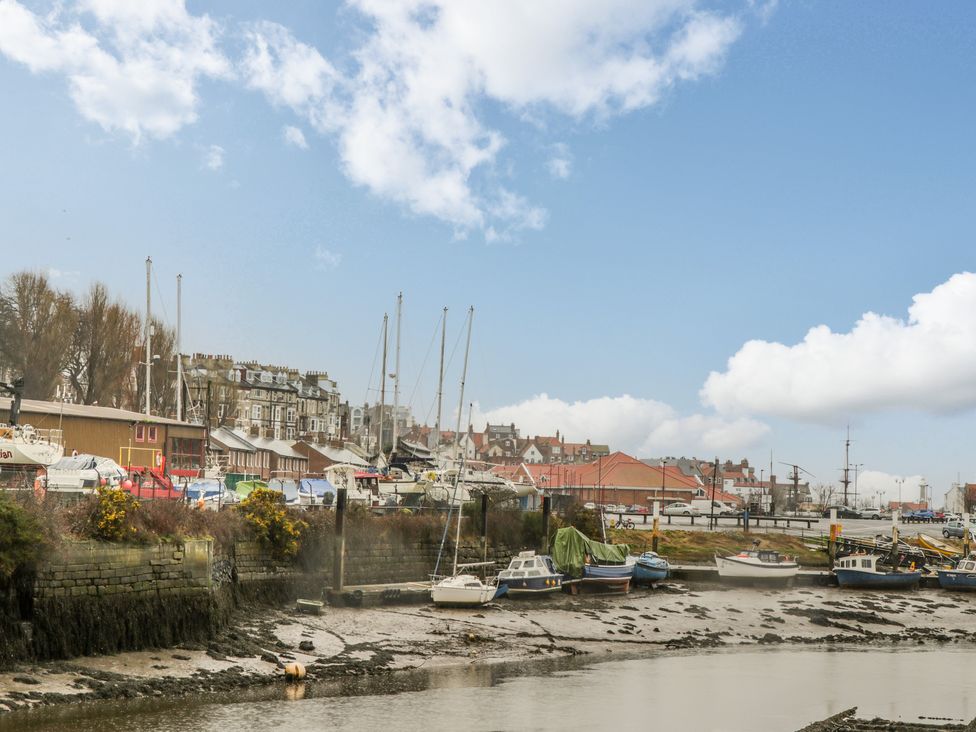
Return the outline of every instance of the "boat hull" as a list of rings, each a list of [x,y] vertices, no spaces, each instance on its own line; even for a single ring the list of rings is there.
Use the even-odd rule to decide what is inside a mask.
[[[503,596],[507,591],[507,587],[503,585],[487,584],[483,583],[476,577],[468,575],[458,575],[441,581],[431,587],[431,599],[436,605],[458,607],[478,607],[484,605],[497,597]]]
[[[0,445],[0,466],[18,466],[29,465],[46,467],[55,463],[63,457],[63,446],[39,442],[34,443],[5,440],[1,440]]]
[[[918,586],[921,576],[921,571],[907,572],[896,572],[884,573],[864,571],[857,569],[835,569],[834,572],[841,587],[868,589],[880,588],[885,589],[910,589]]]
[[[562,591],[562,575],[551,575],[540,577],[514,578],[509,579],[499,578],[500,586],[507,587],[507,595],[511,597],[527,597],[536,596]]]
[[[976,591],[976,573],[953,570],[938,570],[938,580],[940,585],[943,589],[958,590]]]
[[[638,558],[634,566],[633,581],[635,584],[642,583],[652,583],[666,579],[669,572],[669,566],[665,560],[659,558],[650,562]]]
[[[606,565],[592,564],[584,565],[581,586],[616,592],[627,592],[633,577],[635,564],[631,563],[620,565]]]
[[[720,579],[729,582],[754,582],[778,584],[787,584],[794,580],[799,570],[799,566],[793,562],[784,562],[777,564],[764,564],[739,561],[732,558],[716,557],[716,563]]]

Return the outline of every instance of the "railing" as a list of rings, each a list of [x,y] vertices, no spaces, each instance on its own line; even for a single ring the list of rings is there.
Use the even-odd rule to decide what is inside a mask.
[[[0,439],[7,439],[15,441],[22,441],[31,444],[37,443],[55,445],[63,445],[63,431],[55,428],[36,428],[29,424],[12,426],[8,425],[0,425]]]

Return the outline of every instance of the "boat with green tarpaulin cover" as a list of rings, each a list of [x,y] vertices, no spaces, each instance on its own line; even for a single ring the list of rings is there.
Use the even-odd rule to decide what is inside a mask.
[[[565,527],[557,530],[553,544],[552,557],[557,567],[572,580],[578,580],[582,586],[624,592],[628,590],[634,570],[635,559],[630,554],[630,546],[625,544],[607,544],[591,539],[574,527]]]

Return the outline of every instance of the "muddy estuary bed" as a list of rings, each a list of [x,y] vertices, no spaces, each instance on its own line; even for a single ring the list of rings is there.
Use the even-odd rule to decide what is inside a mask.
[[[967,686],[976,650],[976,599],[932,591],[893,593],[845,592],[827,588],[774,591],[705,589],[676,585],[665,591],[636,592],[624,597],[559,597],[541,602],[502,602],[479,611],[445,610],[424,606],[329,610],[321,617],[297,616],[285,610],[255,612],[207,647],[123,654],[27,668],[0,675],[0,703],[11,709],[0,717],[0,729],[83,730],[272,729],[374,729],[393,724],[406,729],[645,729],[652,723],[698,730],[790,730],[856,705],[861,717],[879,715],[889,719],[968,720],[976,717],[976,697]],[[278,665],[293,658],[308,665],[311,679],[301,686],[285,684]]]

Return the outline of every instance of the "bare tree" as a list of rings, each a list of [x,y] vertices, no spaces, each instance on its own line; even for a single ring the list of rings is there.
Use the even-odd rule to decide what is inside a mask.
[[[821,512],[833,503],[835,492],[835,486],[831,484],[827,484],[819,483],[813,489],[814,498]]]
[[[19,272],[10,276],[0,290],[0,356],[6,369],[15,375],[23,375],[25,380],[24,397],[34,399],[50,399],[54,395],[69,357],[76,319],[74,304],[71,296],[54,290],[44,274],[35,272]]]
[[[153,361],[151,372],[151,386],[150,401],[153,414],[164,416],[175,416],[175,330],[164,326],[158,319],[152,318],[153,335],[151,341]],[[144,365],[145,351],[143,346],[136,348],[135,352],[140,363],[136,363],[134,383],[129,394],[129,407],[135,411],[143,411],[145,403],[145,374]]]
[[[124,386],[134,367],[134,350],[139,340],[140,320],[138,315],[119,302],[111,302],[107,288],[102,283],[96,283],[91,288],[85,301],[79,305],[73,344],[66,372],[81,403],[108,406],[121,406],[123,399]]]

